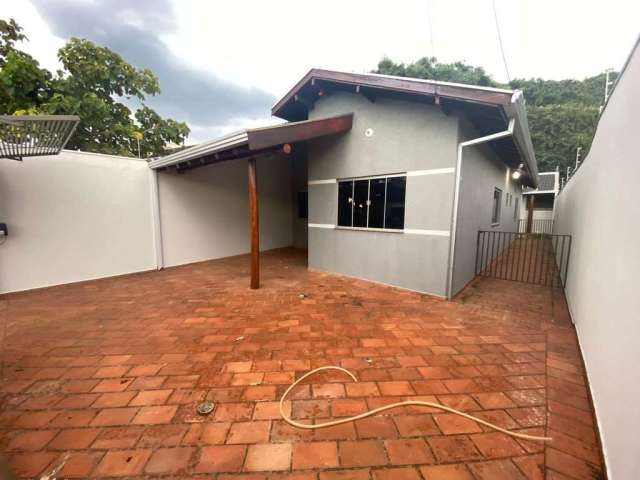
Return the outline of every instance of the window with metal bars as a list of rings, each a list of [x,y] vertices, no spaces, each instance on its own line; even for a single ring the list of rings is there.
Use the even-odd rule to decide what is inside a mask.
[[[404,226],[406,179],[404,174],[384,177],[373,177],[369,178],[339,181],[338,190],[338,226],[343,227],[402,230]]]

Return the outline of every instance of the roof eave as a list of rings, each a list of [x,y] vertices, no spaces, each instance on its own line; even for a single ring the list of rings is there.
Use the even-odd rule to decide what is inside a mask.
[[[353,121],[353,112],[336,116],[298,122],[291,122],[265,127],[246,129],[193,147],[167,156],[150,160],[148,165],[152,169],[161,169],[174,166],[182,170],[203,166],[213,163],[252,156],[270,155],[276,153],[285,146],[307,141],[329,135],[333,135],[345,132],[351,129]]]
[[[319,69],[312,69],[300,80],[272,107],[271,112],[274,116],[290,120],[283,111],[290,102],[294,101],[296,94],[302,90],[308,83],[312,83],[316,81],[351,85],[357,85],[369,88],[431,96],[437,96],[451,99],[498,106],[505,106],[509,104],[515,91],[487,87],[405,77],[400,77],[376,74],[361,74]]]
[[[513,134],[514,142],[521,155],[533,187],[538,187],[539,181],[537,163],[533,146],[530,136],[524,98],[521,90],[516,90],[512,96],[510,104],[504,107],[508,118],[515,118],[515,125]]]
[[[232,147],[238,147],[248,143],[248,137],[247,130],[243,130],[234,133],[181,151],[170,155],[153,159],[149,163],[149,167],[153,169],[158,169],[171,166],[194,159],[213,154],[217,152],[225,150]]]

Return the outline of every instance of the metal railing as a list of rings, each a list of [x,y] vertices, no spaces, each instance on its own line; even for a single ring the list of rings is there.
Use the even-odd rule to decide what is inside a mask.
[[[549,234],[553,234],[553,219],[533,219],[531,226],[531,231],[527,232],[527,226],[528,222],[527,219],[520,219],[518,223],[518,233],[527,233]]]
[[[571,235],[525,234],[518,232],[478,231],[475,270],[476,276],[481,276],[556,287],[565,287],[571,248]]]

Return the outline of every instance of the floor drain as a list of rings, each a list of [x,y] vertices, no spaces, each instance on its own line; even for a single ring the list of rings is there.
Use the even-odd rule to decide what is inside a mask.
[[[199,415],[207,415],[211,413],[215,409],[215,405],[213,401],[206,401],[201,403],[197,406],[196,410]]]

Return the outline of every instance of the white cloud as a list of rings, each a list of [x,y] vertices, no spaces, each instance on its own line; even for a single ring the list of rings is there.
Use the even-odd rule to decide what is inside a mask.
[[[245,129],[274,125],[284,122],[283,120],[269,116],[270,117],[252,118],[233,118],[229,119],[228,123],[224,125],[190,125],[191,131],[187,145],[195,144],[234,132]]]
[[[360,72],[370,71],[384,55],[406,62],[435,53],[441,61],[465,60],[470,64],[482,66],[499,81],[506,80],[490,0],[402,0],[380,2],[369,0],[325,0],[321,2],[301,2],[297,0],[248,1],[172,0],[173,11],[156,11],[144,25],[138,14],[128,16],[128,23],[158,35],[172,53],[183,60],[192,71],[203,70],[221,79],[243,87],[257,87],[277,96],[283,95],[311,67],[321,67]],[[620,69],[637,36],[640,3],[626,0],[593,1],[563,0],[496,0],[507,59],[512,77],[579,78],[596,74],[609,67]],[[0,2],[0,17],[14,16],[25,28],[31,40],[24,48],[49,69],[57,69],[56,50],[65,42],[51,34],[50,28],[28,1]],[[263,114],[256,112],[254,118],[234,118],[246,116],[240,112],[226,114],[225,121],[207,125],[192,121],[192,142],[235,129],[271,122],[267,108]],[[177,119],[185,118],[184,108],[212,108],[180,102],[180,98],[166,97]],[[175,30],[147,25],[149,21],[177,25]],[[223,98],[216,100],[213,91],[208,105],[226,104]],[[433,50],[430,39],[429,23],[433,28]]]

